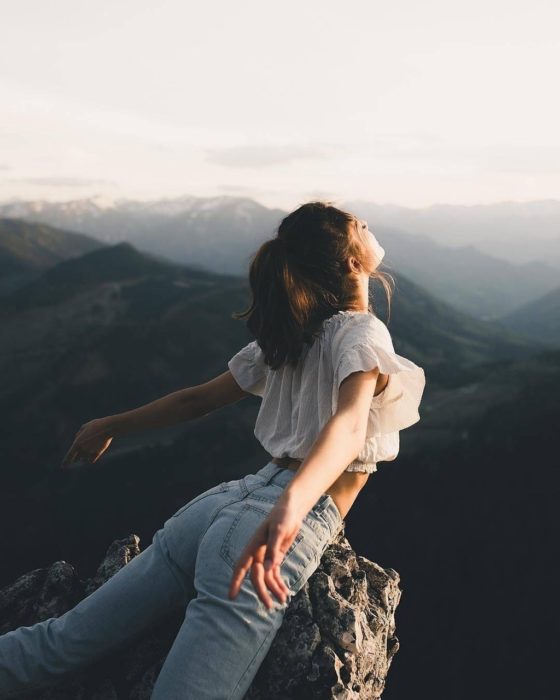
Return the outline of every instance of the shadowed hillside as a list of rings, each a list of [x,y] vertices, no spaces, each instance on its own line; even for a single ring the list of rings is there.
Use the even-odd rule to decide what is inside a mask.
[[[520,308],[500,319],[500,323],[519,335],[531,339],[537,339],[556,347],[560,346],[560,286],[535,301]]]
[[[33,280],[45,270],[64,260],[81,255],[106,245],[94,238],[77,232],[58,229],[44,223],[35,223],[21,219],[11,218],[0,218],[0,294],[9,293]]]

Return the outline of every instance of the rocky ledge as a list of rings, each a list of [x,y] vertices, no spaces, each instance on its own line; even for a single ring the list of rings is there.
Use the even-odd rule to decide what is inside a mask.
[[[399,576],[393,569],[385,569],[353,552],[342,530],[325,552],[318,568],[298,593],[291,599],[282,625],[244,700],[296,700],[300,698],[323,700],[370,700],[381,697],[389,667],[399,645],[395,632],[395,611],[400,599]],[[154,683],[183,619],[184,609],[178,609],[176,613],[163,618],[124,649],[67,676],[55,685],[19,696],[23,700],[149,700]],[[20,577],[12,584],[0,590],[0,634],[53,617],[58,617],[102,584],[140,552],[138,535],[112,542],[93,579],[81,581],[71,564],[60,560],[47,568],[36,569]]]

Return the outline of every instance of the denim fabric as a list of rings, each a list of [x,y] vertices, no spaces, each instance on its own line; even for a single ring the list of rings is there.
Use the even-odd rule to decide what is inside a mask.
[[[236,599],[230,601],[228,593],[234,566],[245,545],[268,514],[295,472],[269,462],[261,469],[238,480],[224,482],[197,496],[174,513],[155,534],[151,544],[99,588],[61,616],[17,629],[0,636],[0,698],[13,698],[32,689],[57,683],[67,673],[84,668],[91,662],[118,648],[160,617],[174,609],[184,609],[184,619],[153,688],[152,700],[238,700],[245,695],[280,626],[291,596],[282,605],[271,591],[274,608],[269,611],[257,595],[248,571]],[[295,595],[319,564],[322,554],[344,524],[331,496],[323,493],[304,521],[281,566],[281,577]]]

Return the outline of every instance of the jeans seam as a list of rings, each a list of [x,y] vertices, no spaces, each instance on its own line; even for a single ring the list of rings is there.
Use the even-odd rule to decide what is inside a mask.
[[[310,511],[315,513],[320,516],[328,506],[329,494],[322,494],[319,498],[316,504]],[[252,499],[270,503],[276,503],[280,497],[275,498],[271,496],[270,497],[258,495],[253,492],[262,487],[257,487],[252,491],[250,491],[247,495],[251,497]]]
[[[264,502],[273,504],[277,502],[278,498],[260,496],[253,493],[252,492],[251,497],[252,499]]]
[[[255,653],[253,657],[234,688],[228,699],[229,700],[234,697],[240,685],[246,676],[255,664],[255,661],[259,655],[262,648],[265,643],[268,641],[271,634],[277,635],[278,630],[273,624],[270,629],[262,641]]]
[[[185,583],[174,569],[172,565],[174,564],[165,538],[165,534],[162,528],[161,533],[157,541],[162,553],[162,558],[166,566],[172,575],[179,584],[184,593],[187,598],[191,592],[187,587]]]
[[[249,494],[253,491],[247,489],[246,485],[245,488],[242,488],[242,493],[241,498],[237,498],[233,500],[229,500],[225,503],[220,505],[215,511],[212,515],[207,525],[207,526],[201,534],[199,540],[199,545],[202,540],[213,523],[219,514],[223,509],[236,503],[241,502],[246,499]]]

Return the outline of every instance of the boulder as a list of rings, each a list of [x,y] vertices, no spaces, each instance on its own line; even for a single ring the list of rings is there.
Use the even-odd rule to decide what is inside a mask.
[[[244,700],[296,700],[300,698],[323,700],[370,700],[381,697],[390,665],[399,645],[395,632],[395,611],[400,599],[399,576],[393,569],[385,569],[354,552],[342,530],[325,552],[317,569],[288,605],[283,622]],[[183,620],[184,612],[181,608],[149,627],[125,648],[91,664],[83,670],[69,674],[54,685],[19,696],[21,700],[149,700],[154,683]],[[94,577],[82,581],[72,566],[64,561],[55,562],[50,567],[31,570],[0,591],[0,634],[53,617],[58,617],[102,584],[140,552],[138,536],[133,534],[111,544]]]

